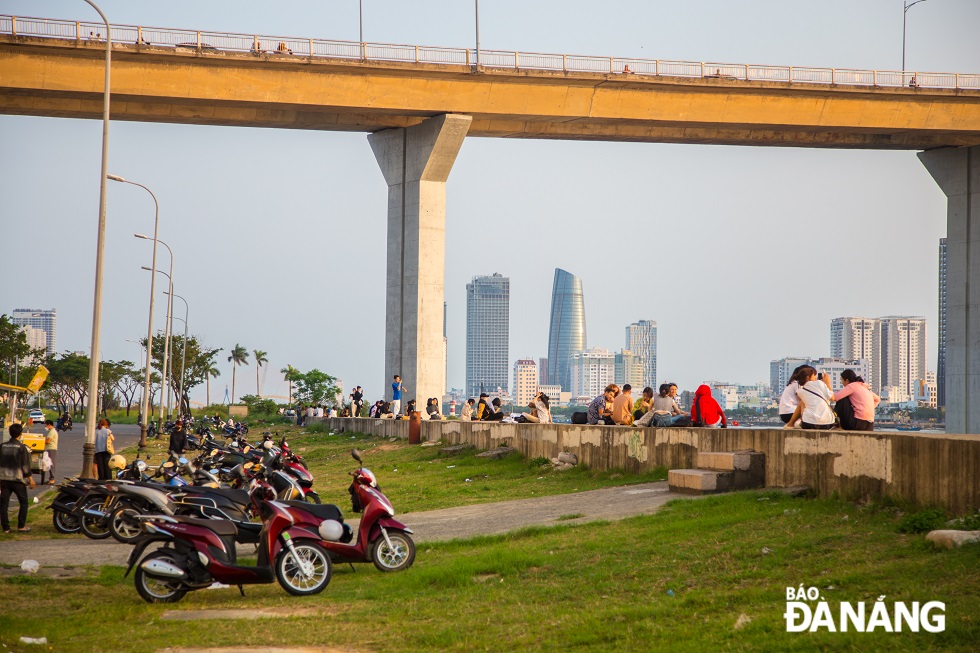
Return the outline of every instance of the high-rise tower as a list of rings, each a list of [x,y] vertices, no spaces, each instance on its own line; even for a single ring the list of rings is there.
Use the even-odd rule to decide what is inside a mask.
[[[482,391],[491,392],[500,388],[505,391],[508,387],[509,329],[509,278],[496,273],[491,276],[475,276],[467,287],[466,390],[470,396],[476,396]]]
[[[548,349],[548,376],[550,384],[562,386],[563,390],[568,391],[572,388],[571,362],[573,355],[586,349],[586,328],[583,285],[580,279],[567,271],[557,268],[554,276]]]
[[[867,361],[871,377],[864,379],[873,391],[879,393],[882,386],[881,369],[881,335],[882,321],[877,318],[851,317],[838,317],[831,320],[830,335],[830,354],[832,358],[851,360],[863,359]]]
[[[652,387],[656,392],[657,368],[657,322],[650,320],[640,320],[626,327],[626,338],[625,349],[629,350],[633,355],[642,357],[643,361],[642,386]]]
[[[44,331],[46,335],[46,350],[48,355],[54,355],[56,350],[56,309],[16,309],[12,312],[11,321],[18,326],[29,326]]]
[[[901,392],[914,397],[917,390],[919,380],[926,378],[926,319],[921,317],[889,316],[881,318],[881,342],[880,387],[897,387]]]

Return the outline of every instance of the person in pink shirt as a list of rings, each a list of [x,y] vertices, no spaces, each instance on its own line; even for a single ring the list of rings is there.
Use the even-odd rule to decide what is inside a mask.
[[[841,418],[841,426],[844,430],[867,431],[872,431],[874,427],[875,407],[880,403],[880,397],[871,391],[863,379],[850,369],[845,369],[841,374],[843,388],[833,395],[833,399],[837,404],[837,413]],[[842,400],[849,400],[853,409],[853,420],[848,420],[842,415],[841,404]]]

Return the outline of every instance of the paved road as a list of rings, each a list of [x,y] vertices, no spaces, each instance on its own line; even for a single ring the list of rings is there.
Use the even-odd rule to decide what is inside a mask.
[[[418,542],[437,541],[501,533],[528,526],[579,523],[600,520],[614,520],[636,515],[654,513],[668,500],[693,497],[669,492],[666,482],[659,482],[559,495],[404,514],[397,516],[412,529]],[[43,566],[124,564],[132,547],[111,540],[93,541],[80,535],[75,539],[9,541],[0,543],[0,564],[19,565],[24,559],[35,559]],[[252,554],[253,548],[249,546],[241,550],[244,555]],[[558,520],[572,515],[582,515],[573,519]],[[350,524],[356,528],[356,521]],[[46,515],[37,518],[50,518]]]

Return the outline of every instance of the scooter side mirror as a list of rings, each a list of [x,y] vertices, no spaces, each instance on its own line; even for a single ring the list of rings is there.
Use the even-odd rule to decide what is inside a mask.
[[[362,462],[361,452],[357,449],[355,448],[351,450],[351,454],[354,459],[359,463],[363,463]]]

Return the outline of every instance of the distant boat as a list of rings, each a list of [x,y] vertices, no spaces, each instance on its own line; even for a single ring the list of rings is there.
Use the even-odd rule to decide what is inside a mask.
[[[919,426],[905,425],[900,425],[896,427],[896,430],[901,431],[920,431],[923,429]]]

